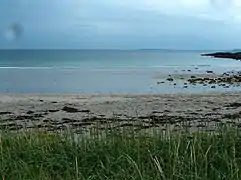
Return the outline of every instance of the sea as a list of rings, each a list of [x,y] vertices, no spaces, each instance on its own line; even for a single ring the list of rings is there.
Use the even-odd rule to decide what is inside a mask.
[[[173,82],[167,82],[160,84],[157,82],[165,81],[169,74],[204,74],[208,69],[220,74],[227,71],[237,70],[241,70],[241,62],[228,59],[217,59],[201,56],[202,53],[211,53],[215,51],[192,51],[170,50],[0,50],[0,92],[15,93],[166,93],[164,94],[189,92],[194,93],[214,91],[237,91],[241,89],[237,87],[233,87],[226,89],[219,87],[213,89],[208,86],[204,88],[202,85],[190,86],[184,89],[182,80],[177,80],[177,85],[173,85]]]

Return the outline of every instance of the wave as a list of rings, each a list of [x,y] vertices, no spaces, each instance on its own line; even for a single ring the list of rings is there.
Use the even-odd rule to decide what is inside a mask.
[[[177,68],[183,69],[193,67],[200,67],[223,68],[232,68],[236,67],[237,69],[237,64],[228,64],[230,65],[225,64],[221,65],[222,64],[218,65],[176,65],[169,65],[151,66],[114,66],[110,67],[106,66],[66,66],[35,66],[31,67],[25,66],[26,67],[20,66],[0,66],[0,69],[13,69],[28,70],[28,69],[32,70],[57,69],[62,70],[60,69],[67,70],[72,70],[70,69],[77,70],[92,70],[101,71],[124,70],[122,69],[129,70],[148,69],[160,69]]]
[[[27,66],[0,66],[0,69],[83,69],[81,68],[86,69],[86,68],[93,69],[122,69],[127,68],[125,69],[136,68],[176,68],[183,67],[185,66],[177,65],[164,65],[150,66],[146,65],[148,66],[141,65],[143,66],[72,66],[74,67],[70,66],[31,66],[33,67]],[[195,65],[191,65],[189,66],[193,66]]]
[[[1,69],[51,69],[54,67],[13,67],[7,66],[3,66],[1,67],[0,68]]]
[[[191,65],[194,67],[211,67],[211,65],[207,65],[203,64],[205,65]]]
[[[90,67],[92,66],[88,67],[89,66],[81,67],[63,67],[59,66],[53,67],[54,66],[44,67],[39,66],[33,67],[20,67],[22,66],[18,67],[12,66],[14,67],[8,66],[0,66],[0,69],[101,69],[99,70],[108,69],[136,69],[153,68],[172,68],[176,67],[177,68],[182,66],[175,65],[171,65],[169,66],[120,66],[106,67],[102,66],[96,67]]]

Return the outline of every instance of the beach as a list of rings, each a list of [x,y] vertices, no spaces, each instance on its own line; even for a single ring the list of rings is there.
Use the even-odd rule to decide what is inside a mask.
[[[112,129],[124,129],[130,127],[137,131],[157,129],[162,131],[169,130],[183,130],[198,131],[196,130],[214,131],[219,125],[226,124],[232,124],[236,126],[241,126],[240,122],[241,113],[240,92],[229,92],[225,93],[215,92],[210,93],[200,93],[192,94],[188,93],[176,94],[113,94],[38,94],[4,93],[0,94],[1,121],[0,125],[1,129],[7,129],[15,131],[24,131],[38,128],[38,129],[50,131],[61,131],[66,129],[70,129],[79,134],[88,133],[91,129],[102,130],[111,126]]]
[[[0,51],[1,60],[0,65],[0,150],[0,176],[4,179],[191,179],[241,179],[240,169],[241,125],[241,70],[238,62],[227,60],[222,61],[200,56],[199,52],[180,52],[172,51],[168,53],[161,51],[154,52],[136,51],[101,52],[93,51]]]
[[[240,127],[239,121],[241,106],[239,102],[241,95],[241,78],[239,62],[227,60],[214,60],[210,58],[201,56],[199,51],[139,51],[118,51],[50,50],[33,50],[5,51],[0,51],[1,58],[0,69],[0,119],[0,128],[15,131],[23,131],[37,129],[53,132],[72,131],[76,134],[87,134],[93,131],[103,131],[107,129],[116,130],[132,129],[136,132],[167,131],[178,131],[189,130],[194,132],[199,130],[214,131],[222,124],[233,124]]]

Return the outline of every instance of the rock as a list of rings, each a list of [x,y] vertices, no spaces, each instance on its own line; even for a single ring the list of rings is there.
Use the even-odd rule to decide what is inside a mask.
[[[82,119],[82,122],[93,122],[102,120],[106,120],[106,118],[102,118],[95,116],[91,116],[93,117],[89,117]],[[116,119],[115,118],[115,120],[116,120]]]
[[[216,84],[216,81],[213,79],[209,81],[209,84]]]
[[[157,84],[164,84],[166,82],[163,81],[161,82],[157,82]]]
[[[212,71],[206,71],[207,73],[211,74],[215,73]]]
[[[44,119],[43,121],[44,123],[48,123],[52,121],[48,119]]]
[[[151,115],[152,114],[158,114],[162,112],[158,111],[152,111]]]
[[[237,75],[231,75],[233,76],[226,77],[222,77],[222,76],[215,78],[209,78],[207,77],[203,78],[191,76],[191,78],[187,80],[190,84],[197,84],[195,83],[204,84],[214,84],[219,86],[223,86],[223,87],[227,85],[227,84],[230,85],[237,86],[241,86],[241,76]],[[211,70],[210,73],[212,72]]]
[[[241,52],[234,53],[226,52],[216,52],[218,53],[203,54],[200,55],[203,56],[207,56],[217,58],[225,58],[230,59],[241,60]]]
[[[45,117],[41,114],[34,114],[33,117],[36,118]]]
[[[211,86],[212,89],[216,88],[216,86]]]
[[[191,72],[191,70],[186,70],[189,72]]]
[[[232,119],[236,119],[241,117],[241,113],[239,112],[240,113],[231,114],[227,114],[223,115],[223,118]]]
[[[233,102],[235,103],[231,103],[225,106],[226,107],[235,107],[236,108],[241,107],[241,103],[237,102]]]
[[[198,81],[195,79],[188,79],[188,82],[191,83],[196,83]]]
[[[33,118],[34,117],[23,115],[22,116],[20,115],[18,116],[17,116],[13,119],[16,120],[25,120]]]
[[[186,85],[182,88],[188,88],[188,86]]]
[[[235,82],[241,82],[241,77],[239,76],[235,76]]]
[[[33,111],[29,110],[31,111],[29,111],[25,114],[33,114],[35,112]]]
[[[13,114],[10,112],[0,112],[0,115]]]
[[[66,106],[65,107],[61,109],[64,111],[70,113],[76,113],[80,111],[78,109]]]
[[[174,81],[174,79],[172,78],[168,78],[167,81]]]
[[[91,111],[86,109],[87,110],[81,110],[78,112],[87,113],[91,113]]]
[[[213,80],[209,78],[204,78],[200,80],[206,81]]]
[[[228,73],[224,73],[223,72],[222,77],[225,76],[229,76],[229,74]]]
[[[66,118],[62,118],[62,123],[64,124],[69,123],[78,122],[78,120],[74,119]]]
[[[48,112],[55,113],[53,112],[58,112],[60,110],[48,110]]]

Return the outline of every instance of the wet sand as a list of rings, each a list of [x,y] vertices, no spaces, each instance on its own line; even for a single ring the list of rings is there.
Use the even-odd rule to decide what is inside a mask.
[[[0,129],[9,129],[15,131],[30,130],[34,128],[43,129],[49,131],[61,131],[66,129],[70,129],[77,133],[85,133],[90,131],[90,129],[96,129],[100,130],[108,128],[117,129],[134,128],[135,131],[149,130],[154,128],[162,130],[189,130],[194,131],[198,130],[215,131],[219,125],[230,124],[241,127],[241,101],[241,92],[230,92],[226,93],[213,93],[191,94],[174,94],[176,95],[153,94],[77,94],[0,94]]]

